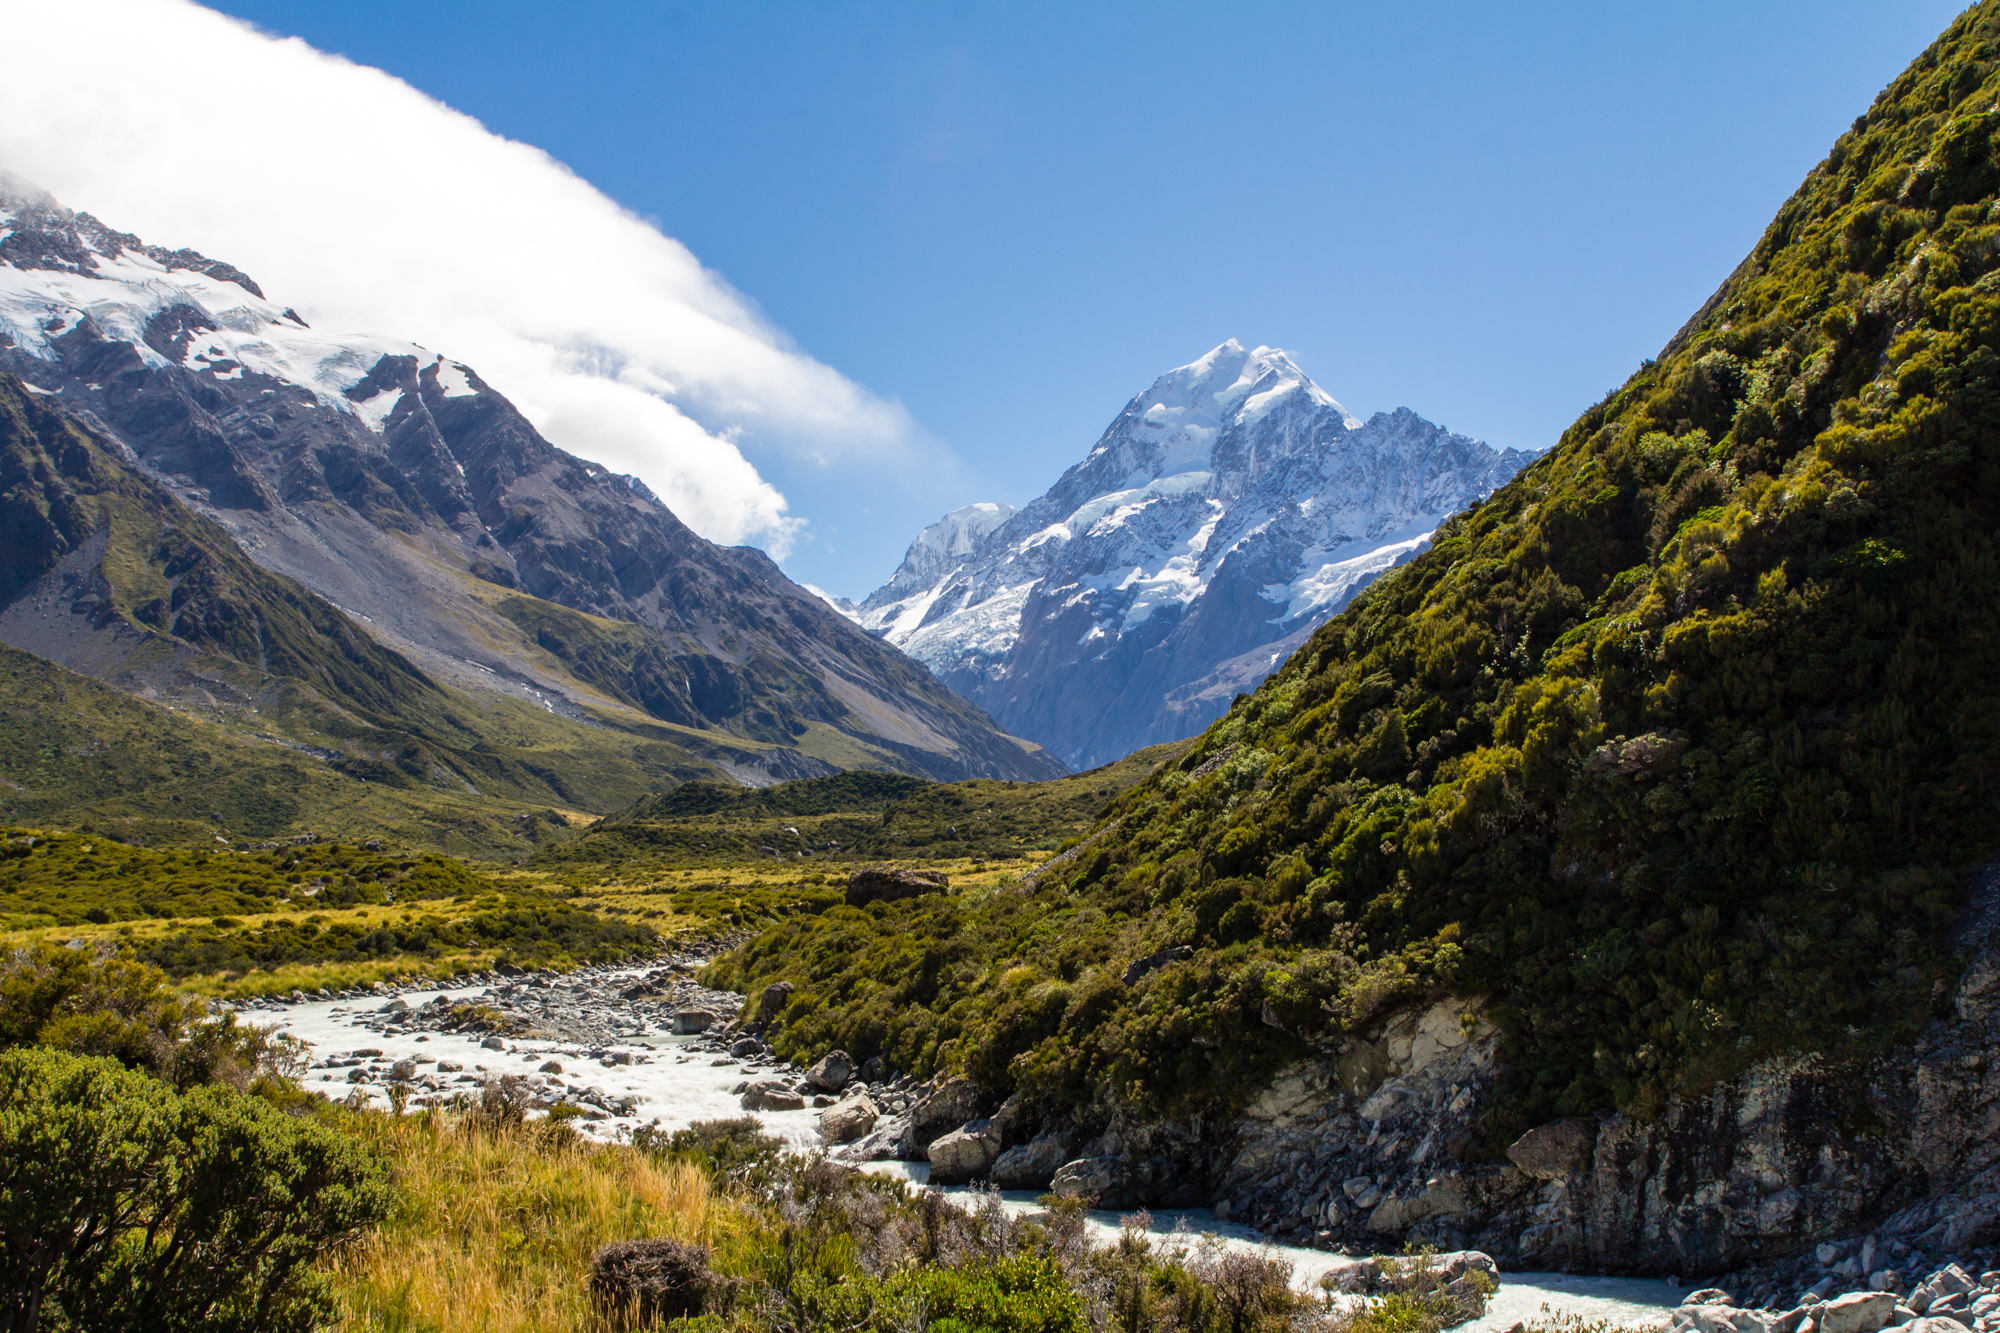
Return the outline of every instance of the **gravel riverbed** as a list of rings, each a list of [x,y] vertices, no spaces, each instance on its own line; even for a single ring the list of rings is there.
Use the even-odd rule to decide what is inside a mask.
[[[407,1086],[410,1106],[439,1104],[507,1075],[519,1077],[542,1109],[564,1104],[577,1108],[576,1128],[591,1138],[612,1143],[649,1124],[670,1132],[696,1121],[744,1115],[737,1087],[764,1078],[796,1078],[801,1071],[770,1058],[729,1056],[708,1034],[675,1032],[676,1014],[713,1013],[717,1029],[739,1012],[743,997],[703,989],[692,978],[703,958],[680,953],[639,965],[520,976],[485,974],[438,987],[354,992],[247,1004],[239,1010],[245,1020],[275,1027],[304,1043],[310,1060],[304,1086],[335,1098],[357,1094],[372,1105],[388,1107],[393,1087]],[[1662,1326],[1686,1292],[1662,1281],[1524,1273],[1505,1275],[1485,1317],[1462,1326],[1463,1333],[1493,1333],[1548,1310],[1631,1326]],[[1149,1214],[1151,1230],[1163,1241],[1212,1233],[1224,1248],[1256,1251],[1292,1263],[1296,1285],[1309,1290],[1342,1256],[1272,1243],[1251,1228],[1217,1220],[1208,1210],[1161,1210]],[[753,1112],[767,1131],[802,1151],[821,1149],[816,1107]],[[928,1169],[923,1163],[874,1162],[866,1168],[924,1184]],[[1010,1213],[1039,1210],[1036,1194],[1002,1191],[998,1200]],[[1093,1212],[1091,1229],[1108,1241],[1118,1233],[1119,1214]],[[972,1187],[946,1187],[972,1207],[984,1192]]]

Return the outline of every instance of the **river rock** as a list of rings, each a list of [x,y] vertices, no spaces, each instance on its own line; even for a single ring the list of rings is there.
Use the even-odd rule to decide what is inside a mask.
[[[1966,1333],[1967,1325],[1945,1315],[1919,1315],[1906,1323],[1896,1326],[1897,1333]]]
[[[961,1128],[942,1135],[930,1144],[927,1151],[931,1167],[929,1179],[931,1184],[963,1184],[985,1177],[1000,1152],[1000,1136],[989,1118],[966,1122]]]
[[[969,1079],[954,1076],[915,1104],[909,1112],[904,1156],[911,1160],[922,1160],[917,1150],[927,1149],[936,1139],[971,1120],[981,1118],[981,1113],[991,1105],[986,1093]]]
[[[1124,1209],[1145,1206],[1156,1201],[1174,1172],[1170,1163],[1160,1160],[1129,1161],[1119,1156],[1101,1155],[1071,1161],[1058,1168],[1051,1181],[1050,1191],[1060,1196],[1090,1199],[1101,1208]]]
[[[879,1110],[871,1099],[864,1095],[838,1103],[823,1112],[818,1119],[820,1132],[829,1144],[846,1144],[862,1138],[872,1130],[879,1118]]]
[[[757,1014],[758,1020],[767,1022],[776,1017],[788,1002],[795,989],[793,983],[786,981],[780,981],[767,986],[760,998]]]
[[[1828,1300],[1814,1312],[1819,1333],[1873,1333],[1887,1325],[1896,1306],[1895,1298],[1886,1293],[1874,1292],[1853,1292]]]
[[[1562,1180],[1582,1172],[1590,1159],[1594,1138],[1593,1133],[1573,1121],[1556,1121],[1530,1130],[1507,1149],[1507,1156],[1524,1174],[1539,1180]]]
[[[706,1031],[716,1020],[717,1016],[708,1010],[698,1009],[676,1011],[674,1017],[674,1032],[679,1035],[691,1035]]]
[[[1762,1315],[1723,1304],[1684,1305],[1674,1310],[1669,1320],[1667,1333],[1768,1333],[1767,1321]]]
[[[893,901],[948,891],[949,877],[941,871],[900,869],[885,867],[865,867],[851,873],[846,890],[845,901],[848,906],[859,907],[875,901]]]
[[[807,1081],[815,1087],[830,1093],[840,1093],[854,1077],[854,1063],[845,1051],[837,1049],[829,1052],[810,1067],[805,1076]]]
[[[1049,1190],[1056,1171],[1069,1159],[1070,1142],[1067,1135],[1056,1132],[1045,1132],[1027,1143],[1019,1144],[1002,1151],[992,1164],[990,1178],[995,1188],[1044,1191]]]
[[[805,1104],[804,1097],[793,1090],[785,1081],[777,1079],[762,1079],[750,1083],[741,1096],[740,1104],[745,1111],[787,1111],[803,1109]]]

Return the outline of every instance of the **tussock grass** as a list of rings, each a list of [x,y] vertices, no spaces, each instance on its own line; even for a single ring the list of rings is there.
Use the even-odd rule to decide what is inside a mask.
[[[495,1124],[474,1115],[445,1112],[399,1117],[363,1113],[352,1118],[353,1132],[372,1141],[391,1160],[399,1201],[395,1214],[376,1233],[329,1265],[343,1304],[342,1329],[448,1333],[569,1333],[609,1328],[592,1305],[587,1287],[590,1256],[605,1242],[659,1236],[713,1246],[739,1217],[712,1190],[709,1179],[696,1164],[655,1160],[632,1148],[590,1146],[545,1123]]]

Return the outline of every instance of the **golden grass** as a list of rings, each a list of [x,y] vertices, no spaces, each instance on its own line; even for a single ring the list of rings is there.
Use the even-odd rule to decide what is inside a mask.
[[[396,1118],[372,1113],[355,1116],[356,1131],[375,1141],[392,1161],[399,1197],[396,1213],[381,1229],[328,1267],[342,1300],[344,1331],[428,1330],[432,1333],[558,1333],[606,1328],[587,1295],[589,1259],[602,1244],[618,1240],[661,1236],[713,1245],[737,1215],[714,1194],[702,1170],[684,1163],[661,1164],[630,1148],[554,1140],[539,1126],[493,1128],[467,1116],[441,1113]]]

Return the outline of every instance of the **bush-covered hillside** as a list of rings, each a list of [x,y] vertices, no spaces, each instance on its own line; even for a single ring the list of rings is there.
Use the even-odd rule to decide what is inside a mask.
[[[689,782],[594,824],[582,838],[540,852],[534,863],[572,873],[611,864],[627,869],[801,856],[842,859],[1005,859],[1054,850],[1077,840],[1116,796],[1185,749],[1186,741],[1151,747],[1086,773],[1035,783],[982,778],[942,784],[895,774],[852,772],[749,789],[702,781]]]
[[[911,1063],[955,1063],[1055,1096],[1109,1094],[1183,1108],[1237,1098],[1307,1037],[1364,1029],[1391,1005],[1437,989],[1491,996],[1511,1046],[1496,1135],[1548,1114],[1651,1105],[1778,1046],[1863,1049],[1927,1019],[1953,963],[1942,942],[1967,870],[2000,850],[1994,795],[2000,739],[2000,4],[1969,10],[1861,116],[1781,210],[1751,255],[1661,354],[1573,424],[1557,447],[1484,505],[1445,524],[1428,553],[1376,585],[1168,769],[1119,798],[1112,829],[1031,900],[995,898],[970,921],[928,922],[925,902],[788,924],[725,966],[746,984],[797,972],[796,1006],[863,1056],[878,1006],[930,1032]],[[1115,980],[1127,959],[1178,942],[1198,953],[1128,989]],[[883,973],[869,951],[822,947],[841,933],[889,937],[920,964]]]

